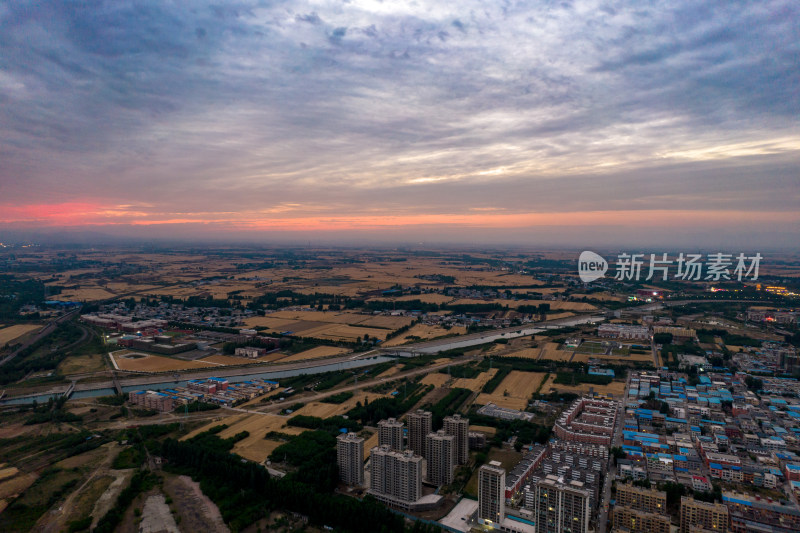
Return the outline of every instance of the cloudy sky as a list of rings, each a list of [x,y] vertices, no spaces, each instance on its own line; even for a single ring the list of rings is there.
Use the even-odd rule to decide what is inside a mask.
[[[719,1],[411,1],[170,2],[166,1],[50,2],[0,1],[0,229],[86,229],[119,235],[192,237],[405,240],[590,244],[661,243],[704,246],[795,247],[800,240],[800,4],[795,0],[751,2]]]

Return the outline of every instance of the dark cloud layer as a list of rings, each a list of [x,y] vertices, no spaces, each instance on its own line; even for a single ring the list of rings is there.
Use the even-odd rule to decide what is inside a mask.
[[[0,205],[93,201],[116,205],[140,205],[166,216],[172,213],[275,209],[300,216],[373,213],[376,204],[397,213],[457,213],[486,208],[516,213],[622,210],[690,209],[797,212],[800,138],[800,4],[791,1],[705,3],[691,2],[467,2],[448,7],[439,2],[400,4],[356,0],[342,3],[292,2],[171,3],[159,2],[5,2],[0,11]]]

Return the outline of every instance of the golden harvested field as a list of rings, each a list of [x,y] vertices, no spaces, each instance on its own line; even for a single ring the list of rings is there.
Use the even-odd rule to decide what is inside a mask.
[[[379,440],[379,436],[378,432],[374,432],[369,438],[365,440],[364,445],[364,462],[369,458],[371,449],[379,445],[378,444]]]
[[[496,428],[490,426],[470,425],[469,427],[469,431],[474,431],[483,433],[487,435],[492,435],[496,434]]]
[[[491,394],[481,393],[474,402],[477,404],[482,405],[486,405],[490,403],[494,404],[500,407],[519,410],[524,410],[529,400],[510,396],[505,397],[501,394]]]
[[[396,346],[411,342],[417,342],[417,339],[409,339],[409,337],[418,337],[422,340],[431,339],[438,337],[457,334],[461,335],[466,333],[466,328],[461,326],[448,329],[438,326],[423,324],[416,324],[407,331],[380,344],[384,347]]]
[[[364,403],[365,399],[371,401],[380,398],[387,397],[382,394],[358,391],[348,400],[340,404],[332,404],[320,402],[312,402],[307,404],[292,414],[292,416],[301,414],[325,418],[343,414],[355,407],[358,402]]]
[[[525,348],[520,350],[505,354],[504,356],[510,357],[514,357],[537,360],[542,352],[542,348]]]
[[[27,324],[18,324],[0,329],[0,345],[4,345],[5,343],[10,342],[26,334],[41,328],[41,325]]]
[[[546,373],[538,372],[525,372],[513,370],[509,373],[492,394],[481,393],[476,400],[476,403],[485,405],[489,403],[508,408],[522,410],[527,406],[528,402],[532,395],[539,387]]]
[[[595,385],[584,383],[575,386],[559,384],[552,384],[548,383],[549,387],[558,391],[559,392],[569,392],[579,394],[588,393],[590,388],[593,388],[594,392],[600,394],[612,394],[615,398],[620,397],[624,394],[625,386],[624,382],[614,381],[607,385]],[[551,392],[543,387],[541,392],[546,393]]]
[[[16,475],[20,471],[15,467],[9,467],[0,469],[0,481],[10,478]]]
[[[6,499],[22,493],[39,477],[31,473],[20,475],[2,482],[0,482],[0,499]]]
[[[374,315],[376,316],[367,317],[363,320],[356,322],[351,322],[352,325],[364,326],[376,328],[383,328],[393,330],[412,324],[414,321],[414,317],[394,316]]]
[[[546,343],[542,348],[542,352],[541,359],[546,359],[558,361],[569,361],[572,355],[573,351],[571,350],[568,351],[559,349],[559,345],[556,343]]]
[[[339,355],[351,352],[351,350],[347,348],[342,348],[330,346],[318,346],[316,347],[281,359],[281,363],[290,362],[308,360]]]
[[[367,335],[371,338],[375,338],[384,340],[390,331],[386,329],[369,328],[338,324],[331,324],[309,330],[303,332],[301,336],[308,337],[312,337],[335,340],[354,341]]]
[[[115,297],[115,294],[99,287],[88,287],[75,290],[65,290],[61,293],[53,298],[60,301],[91,301],[102,300]]]
[[[433,385],[436,387],[441,387],[447,382],[449,378],[447,374],[442,374],[438,372],[433,372],[426,375],[420,382],[425,385]]]
[[[401,371],[402,365],[394,365],[394,366],[385,371],[376,377],[377,378],[387,378],[392,376],[396,374]]]
[[[196,361],[187,361],[153,355],[137,354],[127,354],[117,355],[112,352],[111,357],[116,363],[119,369],[129,371],[158,372],[207,368],[212,365]]]
[[[211,364],[208,366],[219,365],[231,365],[254,364],[263,362],[263,359],[253,359],[245,357],[241,357],[221,355],[213,355],[198,360],[198,362]]]
[[[473,391],[480,391],[486,383],[497,373],[498,369],[497,368],[493,368],[487,371],[481,372],[476,378],[460,378],[456,379],[452,386],[454,388],[464,388]]]

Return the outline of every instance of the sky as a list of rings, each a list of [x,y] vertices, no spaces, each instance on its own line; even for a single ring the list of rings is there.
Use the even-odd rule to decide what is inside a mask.
[[[797,249],[800,235],[800,6],[796,0],[734,1],[409,1],[172,2],[168,1],[33,2],[0,0],[0,231],[87,231],[144,238],[398,242],[404,241],[589,245],[658,245],[735,248],[752,253],[756,248]]]

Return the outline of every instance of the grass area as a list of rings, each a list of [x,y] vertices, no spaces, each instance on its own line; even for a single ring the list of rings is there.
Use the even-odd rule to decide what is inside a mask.
[[[103,359],[103,355],[98,353],[75,356],[69,356],[62,361],[57,368],[58,372],[64,375],[95,372],[100,372],[106,369]]]

